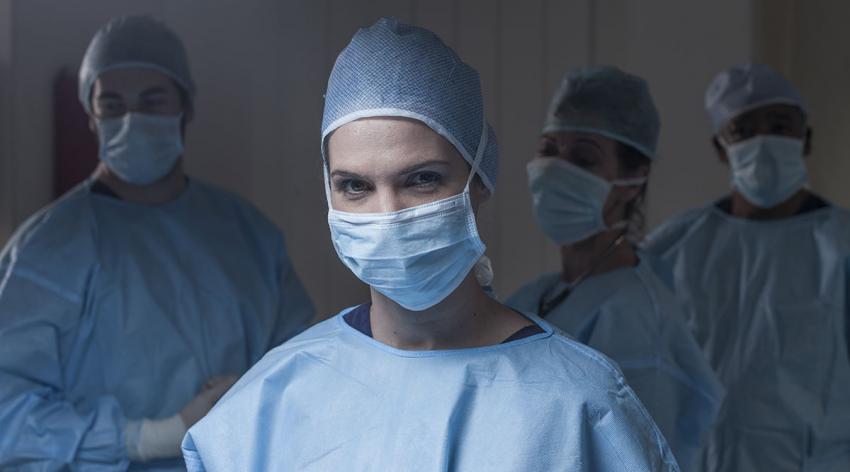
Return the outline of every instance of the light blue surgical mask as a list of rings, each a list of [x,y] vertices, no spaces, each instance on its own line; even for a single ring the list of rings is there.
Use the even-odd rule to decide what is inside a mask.
[[[732,144],[724,144],[732,173],[732,184],[748,201],[759,207],[769,208],[779,205],[800,190],[807,183],[807,171],[803,157],[804,140],[775,135],[759,135],[752,138]]]
[[[184,150],[181,132],[182,115],[156,115],[131,112],[116,118],[97,119],[97,123],[100,145],[99,156],[109,169],[124,181],[137,185],[148,185],[166,176],[174,167]]]
[[[527,164],[528,182],[532,197],[533,209],[537,222],[549,238],[560,245],[570,245],[609,229],[626,228],[628,221],[621,221],[609,227],[604,220],[603,210],[612,186],[633,186],[642,185],[646,182],[645,178],[608,181],[560,158],[536,157]]]
[[[408,310],[421,311],[436,305],[452,293],[467,276],[485,252],[485,246],[479,236],[470,196],[470,185],[480,160],[479,151],[463,192],[452,197],[398,211],[385,213],[352,213],[332,209],[328,178],[325,178],[329,209],[328,221],[334,246],[342,262],[362,281]],[[486,134],[479,149],[486,149]]]

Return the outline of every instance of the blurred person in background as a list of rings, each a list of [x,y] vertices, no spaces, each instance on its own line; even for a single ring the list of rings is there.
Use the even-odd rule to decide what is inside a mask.
[[[758,63],[733,66],[716,77],[705,93],[705,106],[713,127],[713,144],[721,163],[729,168],[732,186],[731,195],[671,219],[649,237],[645,248],[669,264],[675,292],[685,309],[685,318],[728,392],[699,471],[847,471],[850,467],[850,360],[848,356],[848,297],[850,293],[850,213],[817,195],[807,187],[807,158],[812,148],[812,132],[808,124],[808,111],[798,90],[782,75]]]
[[[92,177],[32,217],[18,229],[0,256],[0,470],[182,470],[179,445],[188,427],[202,417],[237,378],[269,350],[308,327],[314,310],[289,260],[281,232],[254,207],[234,195],[183,173],[184,135],[194,113],[195,87],[181,40],[163,24],[146,16],[114,18],[96,34],[84,56],[79,74],[79,98],[98,137],[101,163]]]
[[[662,431],[682,469],[690,471],[716,417],[723,395],[722,387],[683,320],[681,309],[669,289],[652,269],[659,261],[634,247],[642,231],[645,195],[652,164],[656,161],[660,119],[646,82],[641,78],[608,66],[582,68],[565,76],[549,107],[536,156],[528,163],[528,176],[535,217],[547,236],[561,248],[561,271],[544,275],[517,291],[506,303],[518,309],[533,312],[585,344],[609,356],[622,369],[626,379]]]

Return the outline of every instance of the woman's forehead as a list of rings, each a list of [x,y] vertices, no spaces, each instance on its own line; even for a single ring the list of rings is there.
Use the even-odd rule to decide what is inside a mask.
[[[332,136],[343,136],[349,139],[362,139],[369,140],[378,138],[384,141],[396,141],[403,142],[412,139],[432,139],[441,138],[438,134],[425,124],[418,120],[402,117],[367,117],[352,121],[343,125],[333,132]]]
[[[342,126],[333,132],[328,139],[328,158],[332,166],[352,166],[387,165],[403,167],[415,164],[423,160],[441,160],[452,161],[456,159],[462,162],[462,158],[452,144],[425,124],[414,119],[391,117],[371,117],[353,121]]]

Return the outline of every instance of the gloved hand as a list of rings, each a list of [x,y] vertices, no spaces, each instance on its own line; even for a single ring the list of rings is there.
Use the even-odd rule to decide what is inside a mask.
[[[164,419],[150,419],[132,420],[127,423],[124,430],[125,441],[128,457],[134,462],[144,462],[156,459],[180,457],[180,444],[189,427],[202,418],[231,386],[235,383],[238,377],[234,375],[228,375],[210,378],[201,390],[179,413]]]
[[[236,375],[221,376],[213,377],[208,380],[201,390],[179,413],[187,430],[204,416],[238,379]]]

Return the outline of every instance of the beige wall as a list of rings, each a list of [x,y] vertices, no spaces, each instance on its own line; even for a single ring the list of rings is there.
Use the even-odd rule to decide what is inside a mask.
[[[809,120],[814,132],[813,153],[809,160],[810,184],[818,192],[844,206],[850,206],[850,149],[847,138],[850,128],[850,58],[846,45],[850,42],[850,30],[846,27],[850,21],[850,2],[823,0],[760,0],[757,5],[761,21],[757,25],[756,36],[758,40],[756,55],[759,60],[784,71],[801,90],[810,112]]]
[[[722,194],[728,187],[725,171],[713,158],[708,143],[709,128],[702,109],[702,91],[716,71],[752,56],[752,1],[606,0],[286,0],[146,0],[0,0],[0,87],[10,61],[7,96],[12,99],[6,124],[0,119],[0,137],[12,136],[7,154],[12,165],[0,168],[15,185],[0,195],[0,215],[18,223],[50,200],[52,176],[51,82],[57,70],[64,65],[76,67],[93,32],[111,16],[129,12],[149,12],[166,20],[186,41],[199,89],[196,120],[190,129],[186,155],[189,171],[249,198],[285,230],[294,263],[324,316],[364,299],[366,291],[338,261],[329,241],[318,151],[323,91],[335,56],[355,31],[387,13],[432,29],[481,72],[487,112],[498,133],[502,151],[502,170],[496,195],[481,214],[481,230],[495,264],[497,291],[505,295],[542,271],[557,268],[557,252],[534,225],[525,180],[525,164],[536,148],[536,138],[548,99],[565,70],[587,63],[613,63],[648,78],[662,114],[661,158],[652,177],[649,222],[653,225],[671,214]],[[10,5],[12,29],[3,26],[3,5]],[[0,227],[0,238],[8,236],[9,227]],[[10,58],[3,56],[4,44],[10,48]]]
[[[12,115],[11,104],[10,75],[12,52],[12,17],[11,10],[12,0],[0,0],[0,241],[5,241],[6,235],[10,234],[15,223],[12,213],[12,204],[14,196],[14,190],[11,184],[12,180],[12,158],[11,153],[12,149],[10,124]]]
[[[729,190],[727,171],[717,160],[709,143],[711,131],[703,106],[703,92],[716,73],[734,63],[748,60],[752,49],[751,7],[749,1],[731,0],[717,0],[709,2],[675,1],[637,1],[603,0],[598,3],[599,33],[596,62],[617,64],[648,79],[662,119],[659,159],[652,171],[648,207],[648,225],[652,228],[671,215],[714,199]]]

